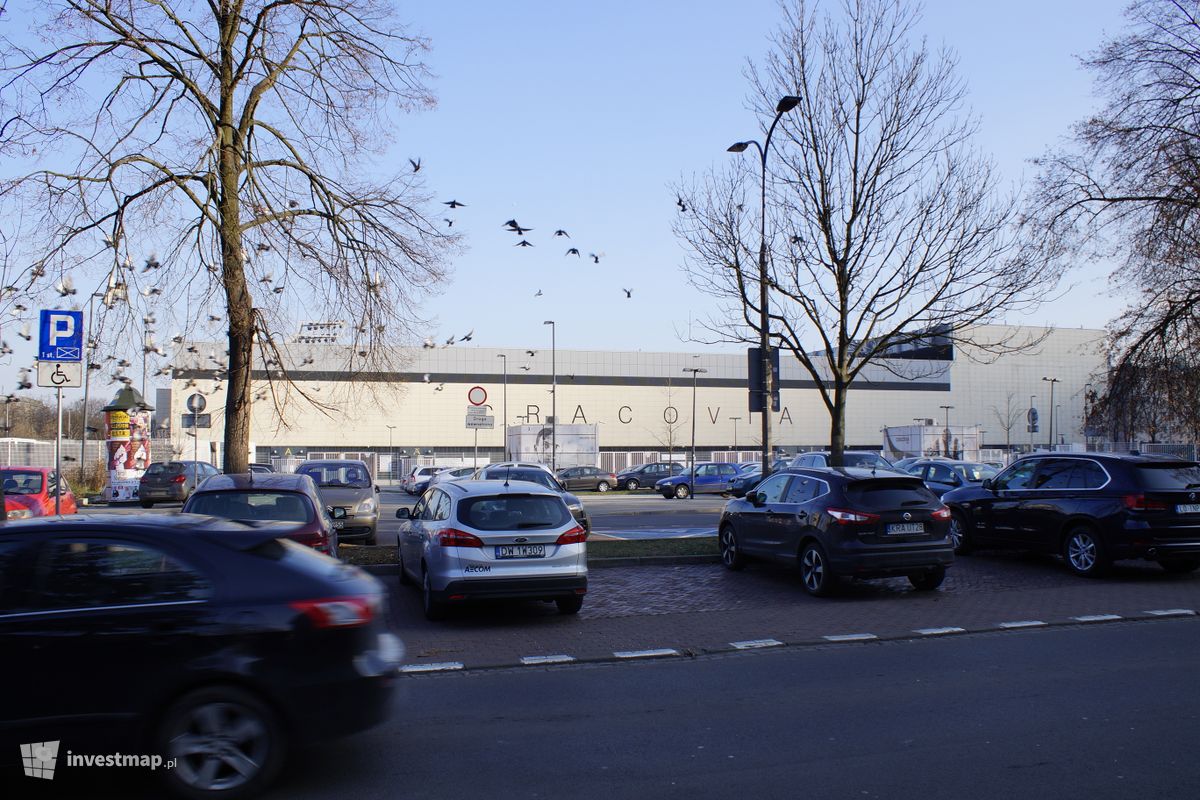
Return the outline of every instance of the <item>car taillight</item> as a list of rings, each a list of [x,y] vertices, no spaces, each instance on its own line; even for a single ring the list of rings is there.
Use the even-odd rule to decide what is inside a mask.
[[[952,516],[950,509],[946,506],[942,506],[932,512],[932,517],[937,520],[949,520]]]
[[[296,541],[311,547],[317,547],[324,546],[327,542],[327,536],[322,532],[306,533],[295,536]]]
[[[171,479],[171,483],[184,483],[186,480],[186,476],[182,474],[175,476]]]
[[[1158,500],[1148,498],[1144,495],[1124,495],[1123,500],[1124,504],[1128,509],[1138,511],[1163,511],[1167,510],[1168,506],[1165,502]]]
[[[587,538],[587,533],[580,525],[575,527],[561,534],[555,542],[559,545],[565,545],[585,542]]]
[[[474,547],[479,548],[483,548],[483,542],[476,536],[470,533],[456,529],[450,528],[440,532],[438,535],[438,541],[441,546]]]
[[[313,600],[295,601],[288,604],[294,609],[303,613],[313,624],[315,628],[334,628],[362,626],[370,622],[376,613],[378,602],[368,595]]]
[[[829,508],[826,512],[839,524],[867,523],[877,521],[880,516],[872,513],[847,509]]]

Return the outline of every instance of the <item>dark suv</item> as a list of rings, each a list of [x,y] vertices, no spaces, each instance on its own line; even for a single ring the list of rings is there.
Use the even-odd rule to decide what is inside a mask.
[[[957,552],[966,554],[974,547],[1006,547],[1060,554],[1070,569],[1083,576],[1099,576],[1107,572],[1114,559],[1148,559],[1158,561],[1168,572],[1185,573],[1200,568],[1200,464],[1192,461],[1139,454],[1047,453],[1023,457],[999,474],[979,485],[959,488],[942,497],[953,513],[952,532]]]
[[[618,487],[631,491],[641,488],[653,488],[657,481],[683,472],[685,468],[683,464],[672,462],[652,462],[630,467],[617,473],[616,477]]]
[[[833,593],[842,578],[867,578],[906,576],[917,590],[934,590],[943,583],[946,567],[953,562],[953,548],[949,535],[950,512],[919,478],[887,473],[880,475],[863,468],[785,469],[769,476],[743,498],[727,502],[719,523],[719,543],[723,564],[732,571],[741,569],[748,558],[762,558],[798,565],[804,589],[817,597]]]

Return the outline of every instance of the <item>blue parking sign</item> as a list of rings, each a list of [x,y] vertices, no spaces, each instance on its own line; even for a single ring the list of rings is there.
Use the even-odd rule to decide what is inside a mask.
[[[45,361],[76,362],[82,361],[84,329],[82,311],[56,310],[41,310],[40,314],[38,360]]]

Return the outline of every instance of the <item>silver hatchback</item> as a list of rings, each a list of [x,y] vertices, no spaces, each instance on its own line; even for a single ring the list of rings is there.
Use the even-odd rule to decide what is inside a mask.
[[[486,480],[448,482],[429,488],[412,509],[399,508],[396,515],[401,521],[398,539],[398,554],[401,584],[420,583],[426,618],[433,620],[442,618],[450,605],[476,600],[519,598],[554,601],[562,614],[575,614],[581,609],[587,589],[586,530],[575,520],[561,495],[533,482]]]

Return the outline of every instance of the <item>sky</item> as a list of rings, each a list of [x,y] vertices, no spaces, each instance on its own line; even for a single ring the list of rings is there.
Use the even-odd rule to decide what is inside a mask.
[[[704,345],[688,340],[693,323],[714,312],[714,300],[691,287],[681,267],[686,253],[670,229],[676,210],[673,185],[724,163],[728,144],[758,135],[756,117],[748,107],[747,59],[761,60],[781,15],[774,0],[612,0],[596,3],[530,0],[502,3],[462,0],[455,3],[402,4],[411,33],[429,37],[436,108],[402,116],[383,164],[363,167],[396,169],[417,158],[436,202],[458,200],[466,206],[434,214],[456,220],[454,230],[464,233],[464,251],[452,260],[450,281],[415,311],[433,320],[427,334],[440,341],[472,331],[474,346],[520,348],[549,346],[550,330],[542,321],[553,318],[560,348],[695,352],[741,349],[735,345]],[[968,89],[968,101],[980,120],[978,148],[993,158],[1007,181],[1014,185],[1035,175],[1029,160],[1062,140],[1072,125],[1097,107],[1090,77],[1076,61],[1121,27],[1124,2],[1107,0],[1008,0],[998,3],[928,0],[918,31],[931,45],[956,51]],[[1009,317],[1011,323],[1101,328],[1121,311],[1124,301],[1109,290],[1106,265],[1083,265],[1066,276],[1063,295],[1028,318]],[[521,249],[501,224],[512,217],[534,230],[525,237],[535,246]],[[12,363],[29,363],[32,346],[10,341],[19,348]],[[579,247],[583,258],[564,256],[568,246]],[[571,239],[551,237],[561,227]]]

